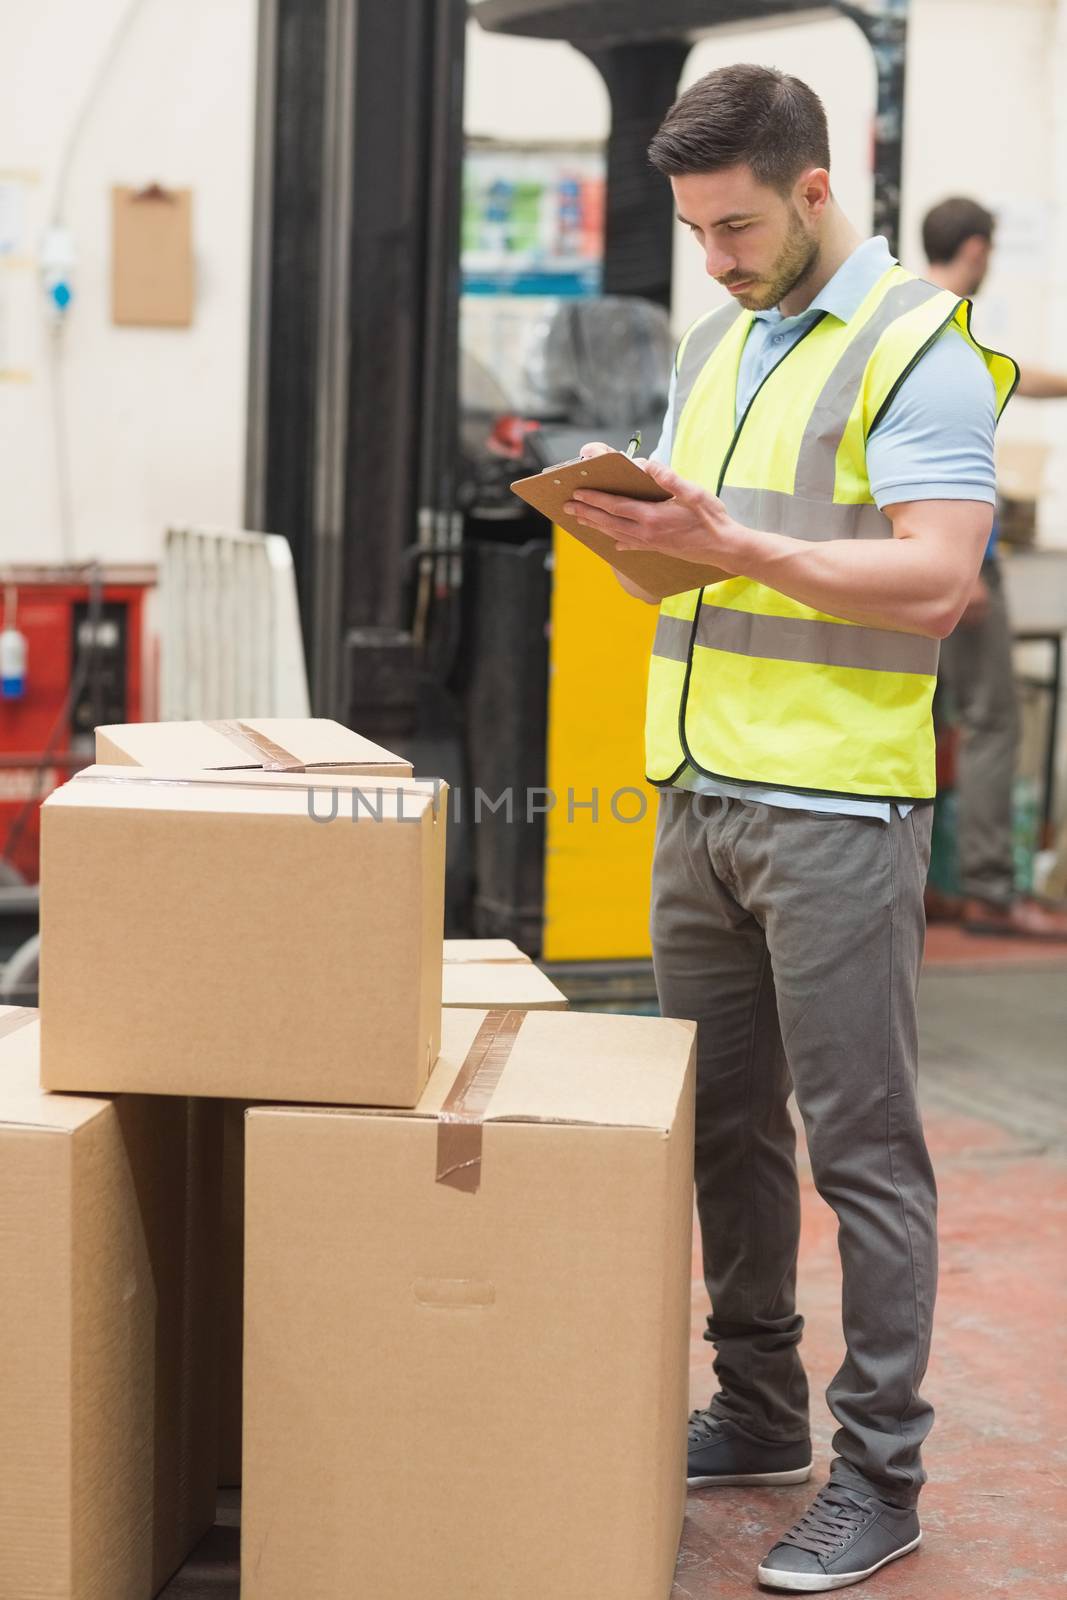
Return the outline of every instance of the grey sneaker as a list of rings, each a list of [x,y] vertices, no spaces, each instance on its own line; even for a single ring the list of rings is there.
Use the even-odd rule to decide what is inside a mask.
[[[841,1484],[829,1483],[820,1491],[809,1510],[772,1550],[757,1571],[758,1580],[764,1585],[795,1592],[821,1592],[847,1587],[869,1577],[884,1565],[916,1549],[922,1538],[916,1510],[898,1508]]]
[[[690,1488],[713,1486],[769,1486],[795,1484],[806,1481],[813,1469],[810,1438],[788,1444],[755,1440],[707,1411],[694,1411],[689,1418],[687,1483]]]

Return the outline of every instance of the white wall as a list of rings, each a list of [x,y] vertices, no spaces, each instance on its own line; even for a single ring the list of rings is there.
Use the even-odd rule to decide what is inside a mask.
[[[915,0],[909,46],[902,259],[922,272],[921,218],[929,206],[951,194],[971,195],[997,213],[998,227],[991,270],[975,301],[973,324],[976,337],[1022,361],[1067,371],[1067,299],[1058,267],[1067,238],[1067,130],[1061,86],[1067,62],[1067,5],[1057,0]],[[999,427],[1002,439],[1044,440],[1051,450],[1039,521],[1043,543],[1067,546],[1067,402],[1042,402],[1013,398]]]
[[[67,216],[77,248],[76,299],[61,333],[60,387],[67,422],[74,519],[73,550],[62,550],[53,429],[55,390],[49,376],[51,337],[34,266],[2,268],[2,309],[18,319],[5,338],[29,372],[29,382],[0,382],[0,459],[4,464],[0,512],[0,560],[155,560],[166,522],[185,519],[240,526],[243,484],[256,0],[143,0],[80,141],[71,171]],[[28,244],[35,251],[50,209],[61,151],[87,87],[129,0],[35,0],[33,5],[0,5],[0,169],[30,170]],[[152,183],[192,188],[197,291],[194,326],[187,330],[116,328],[110,322],[110,186]]]
[[[507,140],[573,140],[606,139],[609,128],[610,113],[607,91],[600,74],[587,59],[567,43],[488,33],[472,19],[468,25],[464,117],[465,132],[470,136],[484,136]]]
[[[919,226],[927,208],[950,195],[972,196],[999,215],[997,244],[988,278],[975,302],[974,331],[979,338],[1022,359],[1048,363],[1052,358],[1046,301],[1052,270],[1053,214],[1057,207],[1067,212],[1067,173],[1055,171],[1050,134],[1054,101],[1051,50],[1056,8],[1053,0],[917,0],[909,40],[902,260],[916,271],[924,268]],[[1050,409],[1014,399],[1005,417],[1005,431],[1030,434]]]

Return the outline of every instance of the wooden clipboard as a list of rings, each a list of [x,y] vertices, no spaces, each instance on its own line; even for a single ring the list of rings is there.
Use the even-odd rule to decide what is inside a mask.
[[[619,551],[612,536],[584,527],[563,513],[563,506],[576,489],[587,489],[639,499],[661,502],[672,498],[655,480],[621,452],[613,451],[589,458],[566,462],[510,484],[512,491],[657,600],[722,581],[730,575],[717,568],[658,552],[642,551]]]

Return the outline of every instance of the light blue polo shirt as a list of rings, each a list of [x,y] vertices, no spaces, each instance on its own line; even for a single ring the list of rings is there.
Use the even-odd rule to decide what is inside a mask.
[[[996,504],[994,449],[996,400],[993,382],[982,360],[955,327],[951,327],[927,350],[903,383],[867,443],[866,463],[873,496],[879,508],[909,500],[960,499]],[[894,262],[885,239],[877,236],[860,245],[801,314],[786,318],[778,308],[755,313],[739,365],[736,404],[738,422],[763,379],[822,312],[846,322],[853,316],[874,284]],[[708,779],[687,767],[674,782],[674,787],[762,804],[889,819],[890,804],[856,797],[836,798],[780,791],[765,786]],[[654,458],[669,465],[675,422],[675,379],[672,375],[666,418]],[[911,807],[900,804],[902,816]]]

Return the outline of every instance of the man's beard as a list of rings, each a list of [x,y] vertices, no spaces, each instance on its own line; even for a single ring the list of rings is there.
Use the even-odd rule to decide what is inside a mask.
[[[818,243],[807,234],[798,216],[792,212],[789,233],[768,278],[761,280],[737,298],[746,309],[756,311],[769,309],[778,305],[784,297],[804,282],[813,272],[819,253]]]

